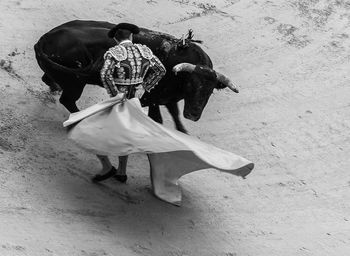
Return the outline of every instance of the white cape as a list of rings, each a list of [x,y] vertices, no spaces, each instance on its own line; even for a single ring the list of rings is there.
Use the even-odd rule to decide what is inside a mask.
[[[203,142],[198,139],[174,130],[169,129],[155,122],[144,113],[141,107],[139,100],[136,98],[122,102],[121,97],[116,96],[79,112],[71,114],[68,120],[63,123],[65,127],[69,126],[68,137],[74,141],[81,147],[92,153],[102,155],[117,155],[119,156],[142,152],[148,154],[151,168],[151,179],[154,194],[161,199],[173,204],[179,205],[181,201],[181,191],[178,185],[178,179],[185,174],[202,169],[212,168],[231,173],[238,176],[244,177],[250,173],[254,166],[252,162],[242,157]]]

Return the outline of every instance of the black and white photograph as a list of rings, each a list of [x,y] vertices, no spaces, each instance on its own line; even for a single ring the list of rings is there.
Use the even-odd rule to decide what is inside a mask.
[[[0,0],[0,256],[345,256],[350,254],[350,0],[93,0]]]

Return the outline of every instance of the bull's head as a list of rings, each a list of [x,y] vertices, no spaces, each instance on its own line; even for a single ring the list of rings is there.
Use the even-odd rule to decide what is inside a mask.
[[[233,84],[226,76],[206,66],[200,65],[195,65],[188,63],[180,63],[173,67],[173,71],[175,75],[179,72],[186,72],[190,74],[189,79],[184,89],[185,94],[184,117],[193,121],[197,121],[201,116],[202,112],[208,101],[210,96],[214,89],[222,89],[226,87],[230,88],[234,92],[238,93],[238,87]]]

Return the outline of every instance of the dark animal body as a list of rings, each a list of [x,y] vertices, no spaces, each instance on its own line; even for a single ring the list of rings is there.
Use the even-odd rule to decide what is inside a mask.
[[[227,86],[234,90],[233,85],[226,77],[219,79],[220,74],[212,69],[213,65],[208,55],[195,43],[189,38],[181,40],[167,34],[141,28],[140,33],[134,36],[133,42],[147,45],[162,62],[167,70],[166,74],[159,83],[149,93],[145,93],[141,100],[142,106],[149,106],[149,116],[157,122],[163,122],[158,105],[165,105],[173,118],[177,129],[181,131],[186,132],[179,118],[179,113],[177,102],[184,99],[184,117],[194,121],[198,120],[214,89],[221,89]],[[75,102],[79,99],[86,84],[92,84],[103,86],[100,77],[100,70],[103,64],[103,55],[108,49],[117,43],[107,36],[108,32],[115,24],[97,21],[82,21],[76,20],[61,25],[44,34],[34,46],[37,62],[44,73],[42,80],[53,89],[58,85],[63,90],[59,101],[71,112],[76,112],[78,109]],[[178,74],[172,72],[173,67],[181,63],[190,63],[183,66],[193,68],[177,68]]]

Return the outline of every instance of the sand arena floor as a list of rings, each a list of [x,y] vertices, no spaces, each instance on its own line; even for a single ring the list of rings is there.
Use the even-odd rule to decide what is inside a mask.
[[[166,0],[133,1],[1,0],[0,8],[0,255],[44,255],[90,256],[135,255],[186,256],[197,255],[241,256],[350,255],[350,157],[350,105],[349,70],[350,2],[334,0],[272,0],[268,1],[218,0],[214,1]],[[214,170],[199,171],[182,178],[183,202],[180,208],[162,202],[151,196],[148,164],[145,155],[133,155],[129,163],[130,180],[126,186],[111,180],[100,186],[91,183],[89,178],[101,168],[97,159],[74,146],[67,138],[61,123],[68,118],[68,113],[58,102],[58,95],[52,95],[40,79],[42,74],[34,58],[33,46],[40,36],[57,25],[73,19],[105,20],[116,23],[126,21],[181,37],[191,27],[196,37],[204,41],[203,48],[211,57],[216,69],[226,74],[242,88],[238,95],[228,90],[214,92],[199,122],[183,121],[191,134],[203,140],[252,160],[257,165],[246,181]],[[79,103],[80,107],[88,106],[108,96],[103,89],[88,85]],[[167,127],[173,125],[167,112],[163,109]]]

